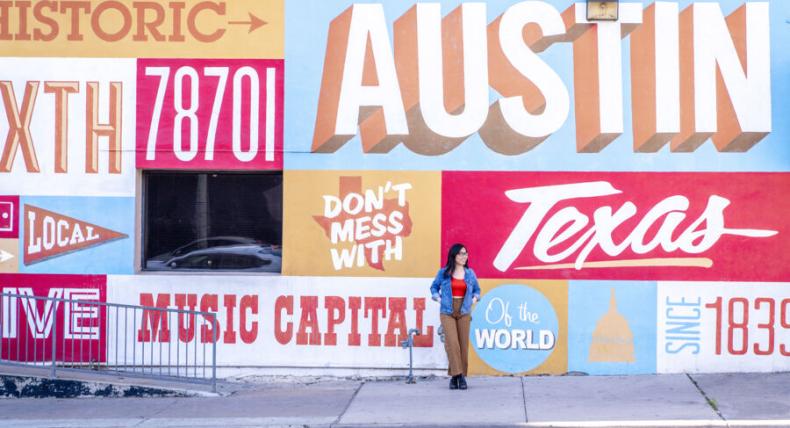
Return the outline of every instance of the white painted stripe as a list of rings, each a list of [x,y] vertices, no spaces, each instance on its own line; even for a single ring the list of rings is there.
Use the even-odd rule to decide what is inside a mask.
[[[265,159],[267,162],[274,161],[275,127],[275,109],[276,104],[275,100],[276,92],[275,82],[276,78],[275,68],[269,67],[266,74],[266,107],[265,154]]]
[[[701,419],[699,420],[619,420],[597,421],[563,421],[529,422],[524,425],[530,427],[555,427],[559,428],[566,427],[592,428],[615,427],[621,428],[638,427],[747,427],[755,426],[764,427],[786,427],[790,426],[790,419],[785,419],[767,420],[759,419],[741,420]]]

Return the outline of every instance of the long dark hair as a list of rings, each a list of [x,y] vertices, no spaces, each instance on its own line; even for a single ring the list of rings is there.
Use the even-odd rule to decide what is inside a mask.
[[[454,243],[450,248],[448,252],[446,266],[445,264],[444,272],[445,276],[451,276],[456,266],[455,259],[461,250],[465,248],[464,244],[458,243]],[[468,258],[464,267],[469,267]]]

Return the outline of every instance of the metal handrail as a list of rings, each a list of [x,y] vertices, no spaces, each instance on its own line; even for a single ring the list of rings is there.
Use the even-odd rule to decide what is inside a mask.
[[[413,373],[413,357],[414,335],[420,335],[420,330],[413,328],[408,330],[407,339],[401,342],[402,348],[409,348],[409,370],[406,383],[411,384],[416,383]]]
[[[2,292],[0,296],[0,365],[51,366],[51,377],[57,377],[57,370],[81,371],[87,370],[122,373],[126,376],[135,376],[211,384],[212,391],[216,391],[216,348],[219,331],[217,314],[213,312],[102,302],[96,300],[38,296]],[[206,350],[207,341],[210,348],[210,365],[207,360]],[[137,326],[139,314],[140,331]],[[173,317],[177,322],[174,329]],[[210,324],[210,334],[206,333]]]

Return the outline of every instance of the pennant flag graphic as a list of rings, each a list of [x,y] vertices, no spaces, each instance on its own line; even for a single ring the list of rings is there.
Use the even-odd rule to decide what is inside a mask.
[[[116,240],[127,238],[128,235],[73,218],[30,205],[24,204],[24,254],[23,261],[25,265],[31,265],[55,257],[82,250]]]

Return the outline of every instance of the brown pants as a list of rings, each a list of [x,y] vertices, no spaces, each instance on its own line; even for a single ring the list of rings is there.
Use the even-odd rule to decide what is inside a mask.
[[[469,337],[471,318],[470,314],[460,315],[460,308],[464,299],[453,299],[453,315],[440,314],[440,320],[444,330],[445,336],[444,344],[448,359],[448,375],[453,376],[460,374],[467,375],[468,367],[468,353]]]

